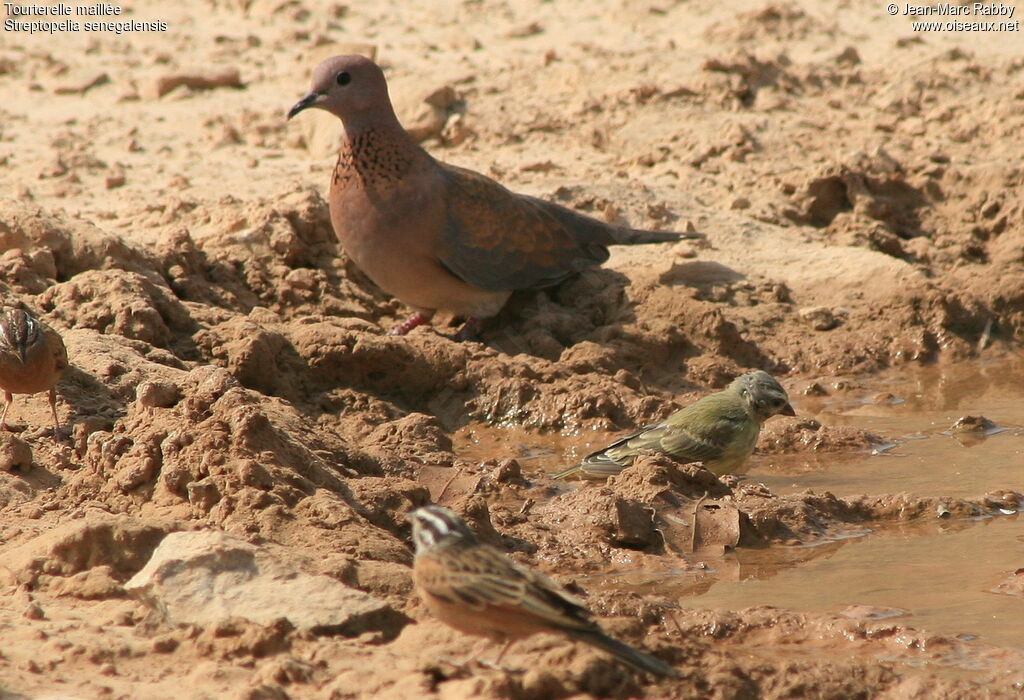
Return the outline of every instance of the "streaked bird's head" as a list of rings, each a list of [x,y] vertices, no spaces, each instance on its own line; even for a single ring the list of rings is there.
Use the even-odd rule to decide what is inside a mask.
[[[413,540],[415,544],[417,555],[440,546],[458,543],[467,544],[473,544],[477,541],[476,536],[464,521],[449,510],[439,506],[431,505],[422,507],[411,513],[407,518],[412,521],[413,531]]]
[[[775,415],[795,416],[795,412],[789,402],[788,395],[776,379],[766,372],[759,369],[742,375],[733,381],[729,388],[738,391],[750,407],[752,413],[763,421]]]
[[[34,346],[41,341],[41,332],[39,322],[30,314],[20,309],[12,309],[3,313],[0,317],[0,349],[5,350],[18,356],[22,364],[26,363],[28,351]]]

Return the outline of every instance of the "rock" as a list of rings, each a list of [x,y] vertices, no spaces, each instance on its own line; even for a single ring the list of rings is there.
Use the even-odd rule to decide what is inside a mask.
[[[882,606],[858,605],[849,605],[838,613],[847,618],[862,620],[880,620],[907,615],[907,611],[898,608]]]
[[[151,649],[154,653],[165,654],[171,653],[177,649],[180,643],[176,638],[169,634],[165,634],[152,640]]]
[[[123,186],[126,181],[126,177],[123,171],[116,171],[105,176],[104,181],[104,185],[106,189],[114,189]]]
[[[239,700],[287,700],[291,697],[280,685],[267,683],[248,688],[243,690],[235,696]]]
[[[536,21],[516,26],[506,32],[505,36],[509,38],[524,38],[536,35],[544,32],[544,27],[539,23]]]
[[[627,547],[642,548],[649,545],[654,534],[653,509],[635,501],[621,498],[616,498],[615,503],[616,517],[615,521],[616,531],[613,539],[616,543]]]
[[[1020,597],[1024,597],[1024,568],[1020,568],[1015,571],[995,587],[989,590],[989,592]]]
[[[802,390],[803,395],[815,397],[828,396],[829,394],[826,388],[817,382],[813,382]]]
[[[420,94],[413,98],[406,98],[395,107],[401,116],[402,124],[413,139],[419,143],[431,138],[440,137],[450,117],[457,111],[460,101],[458,94],[452,85],[443,85],[424,94]]]
[[[413,585],[411,568],[394,562],[377,561],[369,559],[358,563],[356,570],[356,583],[360,589],[380,595],[392,595],[406,598],[412,595]]]
[[[150,88],[150,95],[156,97],[162,97],[176,88],[184,85],[193,90],[204,90],[222,87],[243,87],[239,70],[233,67],[229,67],[218,70],[203,70],[169,73],[156,78]]]
[[[56,85],[53,90],[55,94],[71,94],[82,95],[90,89],[110,82],[109,76],[106,72],[99,71],[90,73],[83,74],[66,82]]]
[[[861,64],[861,59],[855,47],[851,46],[847,46],[843,51],[836,55],[835,62],[839,64],[844,64],[852,66]]]
[[[33,458],[32,451],[28,444],[10,433],[3,431],[0,435],[0,472],[9,472],[15,469],[27,469],[31,467]]]
[[[950,433],[985,433],[993,431],[997,426],[995,423],[983,416],[979,416],[965,415],[956,420],[950,429]]]
[[[512,458],[506,458],[498,462],[493,472],[495,480],[499,483],[506,483],[522,485],[528,485],[522,474],[521,466],[518,461]]]
[[[216,483],[212,477],[207,477],[201,480],[192,482],[187,484],[186,489],[189,502],[198,513],[207,513],[221,500],[221,493]]]
[[[40,620],[45,619],[45,613],[41,606],[38,603],[32,602],[27,605],[22,614],[26,619],[35,620]]]
[[[944,431],[966,447],[971,447],[979,444],[989,436],[1004,430],[990,420],[983,416],[965,415],[956,420],[949,430]]]
[[[829,308],[822,306],[818,306],[800,309],[799,314],[802,319],[810,324],[813,329],[819,331],[826,331],[837,327],[841,322],[840,318]]]
[[[393,421],[381,423],[364,439],[364,445],[378,445],[387,447],[405,459],[426,464],[449,465],[453,463],[452,441],[447,431],[435,416],[415,412]]]
[[[886,442],[881,436],[856,426],[825,426],[815,419],[800,417],[793,417],[768,422],[762,429],[758,446],[759,452],[763,454],[792,454],[810,452],[869,452],[875,447]]]
[[[194,325],[186,308],[162,279],[154,281],[152,276],[121,270],[91,270],[75,275],[74,279],[51,286],[44,292],[43,303],[57,309],[54,318],[65,325],[75,328],[91,328],[103,333],[111,333],[159,346],[165,346],[175,333],[191,332]]]
[[[355,636],[368,631],[380,631],[389,637],[395,636],[408,620],[385,603],[364,592],[353,589],[327,576],[305,574],[253,545],[219,531],[177,532],[166,537],[145,566],[124,587],[151,607],[163,613],[171,624],[215,625],[237,617],[265,626],[284,618],[298,629],[316,633]]]
[[[59,526],[21,545],[3,553],[4,566],[16,583],[36,586],[43,578],[55,576],[69,576],[100,566],[108,566],[110,572],[126,577],[140,570],[167,531],[177,528],[176,524],[150,520],[144,521],[124,516],[93,516],[87,519],[77,520]]]
[[[136,393],[136,400],[143,406],[153,408],[166,408],[174,406],[181,398],[181,392],[178,386],[170,382],[162,381],[146,381],[139,384]]]
[[[79,573],[61,580],[53,586],[53,595],[73,597],[88,600],[95,600],[120,597],[125,595],[124,588],[113,578],[111,566],[103,565]]]

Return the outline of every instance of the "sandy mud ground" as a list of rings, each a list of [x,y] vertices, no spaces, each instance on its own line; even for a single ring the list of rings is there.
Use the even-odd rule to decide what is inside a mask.
[[[1024,33],[912,32],[909,16],[888,16],[882,3],[716,3],[705,0],[329,2],[298,0],[214,0],[174,4],[131,0],[119,18],[166,22],[166,31],[29,33],[0,30],[0,302],[28,306],[64,335],[73,367],[60,386],[60,413],[71,427],[71,445],[51,440],[46,395],[18,398],[10,416],[17,430],[0,436],[0,697],[124,698],[1019,697],[1024,679],[1024,639],[1011,633],[1024,613],[1020,516],[1022,417],[987,416],[1008,427],[945,472],[953,447],[944,447],[873,467],[853,478],[855,465],[892,448],[894,414],[914,437],[930,437],[976,404],[944,401],[947,380],[898,384],[925,365],[940,378],[971,367],[956,394],[978,397],[1024,378],[1013,358],[1024,338]],[[518,296],[475,344],[447,340],[447,318],[400,339],[385,334],[407,312],[354,269],[333,239],[324,198],[340,125],[323,114],[284,119],[322,57],[375,51],[403,120],[438,158],[487,173],[513,188],[635,226],[701,230],[708,240],[615,250],[610,262],[547,292]],[[460,662],[488,646],[434,622],[411,591],[408,511],[435,499],[466,516],[486,539],[579,592],[610,632],[673,663],[682,678],[657,683],[554,635],[514,645],[498,669]],[[700,468],[647,457],[606,486],[564,487],[545,475],[603,439],[665,415],[749,368],[771,370],[789,390],[799,416],[772,420],[748,478],[717,479]],[[818,604],[834,581],[896,580],[916,534],[938,537],[937,522],[956,534],[956,552],[1001,553],[982,582],[948,584],[1005,606],[985,617],[1009,637],[887,608],[865,595]],[[202,549],[162,591],[128,585],[168,537]],[[704,495],[735,516],[728,534],[698,542],[686,525]],[[779,570],[816,572],[791,585],[822,594],[773,608],[757,598]],[[823,570],[850,537],[876,544],[910,542],[906,550]],[[1002,468],[965,482],[962,473],[985,464],[988,444],[1002,450]],[[901,589],[913,611],[917,579]],[[931,411],[927,426],[912,424],[915,411]],[[738,589],[752,569],[761,583]]]

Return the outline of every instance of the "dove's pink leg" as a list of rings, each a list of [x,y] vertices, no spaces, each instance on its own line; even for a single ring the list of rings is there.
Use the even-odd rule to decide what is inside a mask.
[[[477,334],[483,324],[482,319],[475,317],[469,317],[458,331],[451,338],[457,341],[477,340]]]
[[[435,312],[417,312],[411,315],[403,322],[390,331],[390,335],[402,336],[407,334],[416,327],[430,322]]]

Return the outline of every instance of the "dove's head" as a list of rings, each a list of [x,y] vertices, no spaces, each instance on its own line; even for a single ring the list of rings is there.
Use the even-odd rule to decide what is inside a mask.
[[[289,120],[303,110],[313,107],[325,110],[339,117],[346,123],[381,121],[394,119],[394,113],[389,99],[386,81],[382,69],[370,59],[359,55],[345,55],[328,58],[314,69],[310,92],[292,107],[288,113]]]
[[[766,372],[759,369],[740,376],[731,383],[730,389],[737,391],[747,403],[752,414],[762,421],[776,415],[794,416],[795,412],[789,402],[788,395],[776,379]]]

